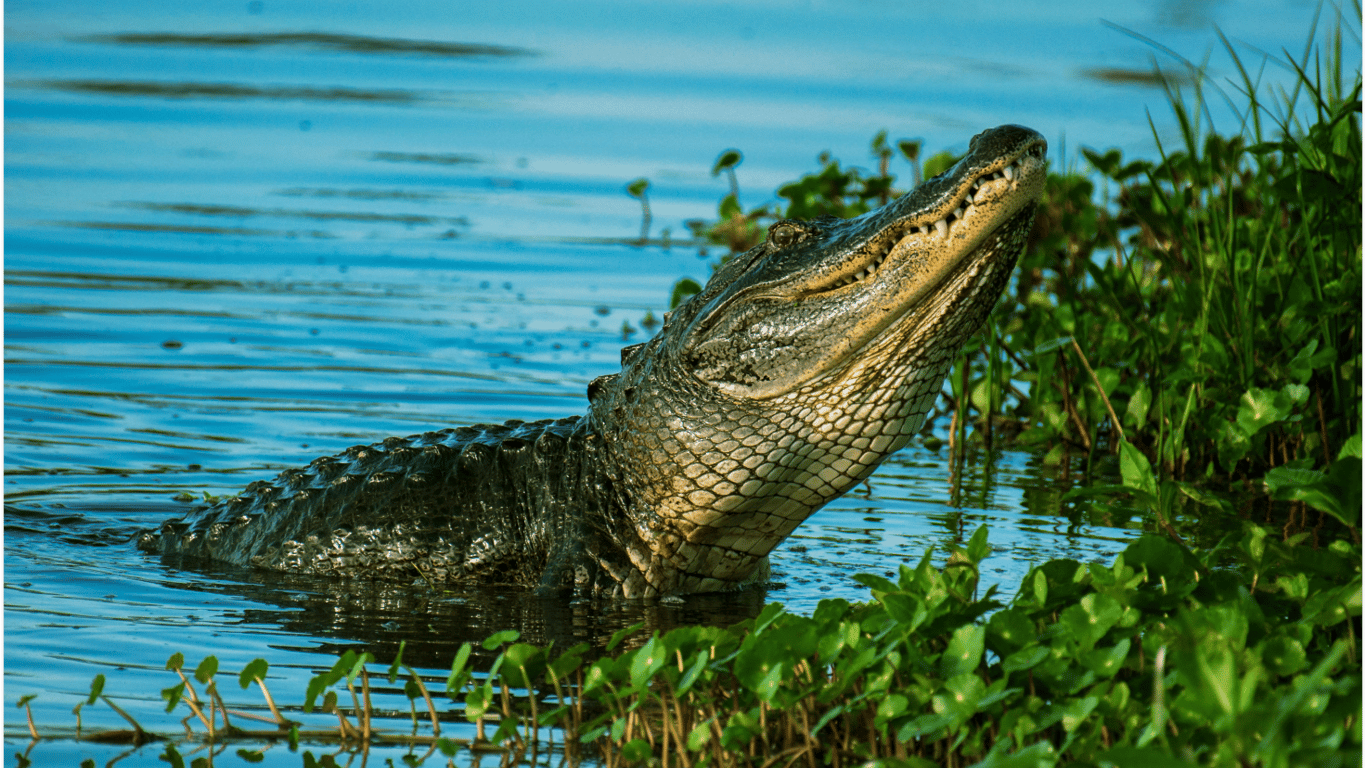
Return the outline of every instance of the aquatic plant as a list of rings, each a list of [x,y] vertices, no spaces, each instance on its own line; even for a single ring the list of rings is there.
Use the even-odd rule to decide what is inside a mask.
[[[435,753],[497,749],[514,762],[551,750],[573,765],[585,760],[613,766],[660,762],[684,765],[853,765],[876,759],[903,766],[1108,764],[1113,765],[1349,765],[1361,759],[1361,547],[1342,540],[1316,552],[1250,523],[1240,534],[1201,554],[1156,535],[1136,539],[1108,566],[1060,558],[1033,568],[1004,603],[995,585],[979,595],[981,562],[992,553],[985,525],[938,565],[932,549],[893,580],[871,574],[855,577],[871,591],[867,603],[823,600],[810,617],[791,614],[776,602],[735,628],[685,627],[624,642],[640,625],[618,632],[598,657],[585,643],[562,651],[519,643],[515,632],[497,633],[483,647],[500,652],[485,670],[470,669],[471,645],[459,649],[443,690],[431,691],[421,674],[396,658],[385,671],[372,671],[373,657],[349,651],[310,681],[302,704],[279,706],[265,688],[266,661],[255,659],[236,676],[243,689],[257,682],[269,704],[273,729],[250,731],[233,724],[214,681],[219,662],[210,656],[188,678],[179,653],[166,665],[181,681],[163,692],[168,712],[184,706],[186,735],[164,747],[168,754],[199,743],[334,745],[347,753],[398,742],[414,748],[406,763],[418,764]],[[411,729],[370,703],[375,681],[398,685],[411,704]],[[315,710],[336,716],[336,728],[304,730],[293,719]],[[156,738],[134,722],[134,730],[84,736],[139,744]],[[457,739],[441,733],[453,717],[477,724],[474,738]],[[100,675],[87,702],[110,701]]]

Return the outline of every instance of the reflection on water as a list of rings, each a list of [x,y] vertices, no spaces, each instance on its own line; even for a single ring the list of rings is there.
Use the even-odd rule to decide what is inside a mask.
[[[341,648],[368,649],[386,661],[404,640],[407,660],[440,681],[453,647],[511,626],[535,642],[594,643],[639,620],[651,631],[690,622],[732,623],[771,599],[808,612],[824,597],[863,598],[852,573],[887,573],[988,523],[995,549],[984,574],[1010,591],[1032,562],[1060,556],[1106,561],[1146,522],[1122,509],[1062,501],[1081,460],[1055,467],[1023,452],[971,453],[960,468],[918,442],[887,462],[868,484],[818,512],[775,552],[769,589],[667,604],[579,604],[524,595],[330,582],[144,557],[130,539],[194,504],[358,443],[446,427],[583,413],[588,381],[618,368],[621,346],[643,340],[678,277],[705,279],[711,269],[694,244],[679,245],[689,219],[712,216],[728,184],[708,172],[722,147],[745,151],[738,177],[747,204],[806,171],[820,150],[866,165],[868,140],[879,129],[957,151],[981,128],[1016,121],[1077,144],[1152,155],[1145,104],[1162,114],[1160,89],[1123,73],[1146,71],[1151,49],[1099,26],[1088,3],[998,14],[839,2],[776,14],[762,4],[728,6],[723,14],[664,3],[603,3],[383,4],[342,12],[326,6],[87,4],[9,7],[6,14],[5,473],[5,679],[12,698],[29,693],[40,728],[66,729],[94,674],[105,674],[120,705],[144,722],[161,723],[168,655],[218,655],[227,670],[262,655],[271,661],[271,684],[295,716],[309,677]],[[1229,37],[1271,51],[1302,44],[1304,9],[1236,2],[1212,8]],[[1197,61],[1212,39],[1208,30],[1164,27],[1146,2],[1106,8],[1116,23],[1160,39]],[[35,764],[117,758],[82,742],[39,745]],[[642,208],[623,185],[650,177],[651,246],[638,247]],[[86,727],[123,727],[107,709],[85,711]],[[8,720],[6,744],[19,753],[27,742],[23,724]],[[394,712],[407,712],[401,690],[390,690]]]
[[[452,102],[449,95],[400,90],[366,90],[336,87],[326,88],[302,86],[267,87],[225,83],[100,81],[96,80],[51,80],[32,83],[34,87],[73,92],[120,96],[178,99],[202,98],[207,99],[245,99],[292,100],[335,102],[365,102],[404,105],[420,102]],[[20,81],[19,87],[31,85]]]
[[[282,46],[366,54],[401,54],[446,57],[502,57],[535,55],[533,51],[509,46],[375,37],[329,33],[308,32],[300,33],[213,34],[133,33],[88,36],[78,39],[83,42],[132,45],[183,46],[208,49],[219,48],[250,48]]]

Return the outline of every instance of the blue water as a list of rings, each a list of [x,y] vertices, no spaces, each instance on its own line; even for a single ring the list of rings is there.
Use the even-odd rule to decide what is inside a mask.
[[[996,549],[986,576],[1009,589],[1033,562],[1059,556],[1106,561],[1145,523],[1118,510],[1059,504],[1070,472],[1022,452],[974,453],[961,473],[918,442],[887,462],[869,484],[814,515],[774,556],[775,584],[766,594],[687,600],[683,605],[588,608],[504,594],[433,595],[423,590],[357,587],[244,571],[186,571],[133,551],[130,536],[190,507],[179,495],[222,494],[351,445],[445,426],[582,413],[588,380],[617,368],[620,346],[647,338],[646,314],[661,315],[674,279],[709,273],[683,221],[711,216],[729,183],[708,173],[722,149],[741,148],[741,202],[759,205],[828,150],[848,163],[872,165],[867,144],[876,131],[923,140],[927,151],[960,150],[977,130],[1010,121],[1035,127],[1051,140],[1053,162],[1075,164],[1079,145],[1154,157],[1149,112],[1165,142],[1175,137],[1161,89],[1113,76],[1175,61],[1101,21],[1092,3],[944,4],[928,9],[888,2],[366,4],[262,2],[218,4],[7,3],[5,23],[5,740],[9,755],[30,749],[17,698],[28,693],[41,734],[73,736],[73,708],[101,672],[116,702],[150,729],[174,735],[180,728],[157,695],[176,680],[161,667],[175,650],[194,662],[212,652],[232,671],[258,655],[272,661],[271,688],[296,718],[307,679],[342,648],[369,649],[386,661],[405,639],[410,661],[437,678],[460,641],[513,625],[538,642],[598,641],[622,625],[737,620],[768,599],[808,612],[824,597],[863,598],[851,574],[889,571],[988,522]],[[1212,29],[1217,23],[1245,58],[1304,48],[1313,3],[1115,3],[1104,17],[1199,63],[1207,57],[1216,83],[1235,74]],[[159,763],[160,747],[101,746],[64,738],[31,747],[34,764]],[[650,178],[651,245],[637,246],[641,206],[623,190],[636,177]],[[86,729],[124,727],[113,711],[97,704],[81,714]],[[266,751],[266,764],[300,764],[283,746]],[[406,702],[392,689],[383,693],[405,729]],[[233,701],[260,712],[260,701],[226,683]],[[1212,116],[1230,130],[1237,119],[1214,97]],[[1285,71],[1268,65],[1262,78],[1287,83]],[[214,756],[216,765],[237,763],[235,748]],[[486,45],[473,52],[428,42]]]

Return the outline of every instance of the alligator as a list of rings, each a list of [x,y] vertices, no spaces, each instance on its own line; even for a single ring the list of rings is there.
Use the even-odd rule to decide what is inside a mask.
[[[1002,292],[1030,231],[1046,174],[1044,138],[1030,129],[1009,125],[982,132],[957,164],[883,207],[853,219],[780,220],[769,227],[765,241],[719,267],[699,293],[667,315],[654,339],[622,349],[622,369],[588,384],[588,414],[563,419],[447,429],[360,446],[248,486],[242,493],[140,536],[139,546],[150,552],[296,572],[452,584],[505,585],[585,597],[655,598],[733,589],[768,579],[768,554],[814,511],[860,483],[920,430],[956,353],[981,324]]]

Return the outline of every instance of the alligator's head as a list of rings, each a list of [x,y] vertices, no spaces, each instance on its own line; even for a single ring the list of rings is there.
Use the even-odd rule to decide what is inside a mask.
[[[921,428],[955,354],[993,307],[1025,242],[1045,180],[1045,142],[1035,131],[1005,125],[973,137],[967,155],[949,170],[881,209],[851,220],[780,221],[770,227],[766,242],[720,267],[700,293],[670,315],[656,339],[623,352],[623,371],[591,386],[592,416],[618,474],[613,485],[630,511],[637,541],[621,579],[622,593],[643,596],[724,589],[753,577],[771,549],[817,508],[859,483]]]

